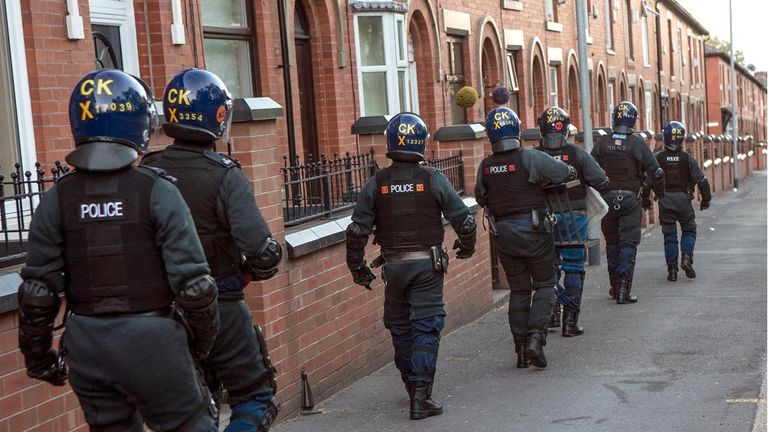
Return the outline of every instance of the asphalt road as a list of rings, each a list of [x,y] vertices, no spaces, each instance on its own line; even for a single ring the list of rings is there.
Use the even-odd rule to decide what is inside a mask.
[[[762,172],[745,181],[739,191],[718,194],[709,210],[698,213],[699,232],[694,259],[698,278],[689,281],[682,273],[676,283],[667,282],[660,228],[647,231],[639,248],[633,291],[641,300],[636,305],[617,305],[607,295],[606,265],[588,268],[584,307],[580,318],[587,332],[581,337],[567,339],[551,331],[546,349],[549,365],[547,369],[515,369],[513,344],[507,323],[506,306],[495,310],[480,319],[442,338],[434,396],[446,407],[443,415],[418,421],[408,420],[408,401],[395,367],[391,364],[317,405],[323,414],[296,417],[283,421],[271,430],[278,432],[320,431],[622,431],[765,431],[766,301],[766,174]]]

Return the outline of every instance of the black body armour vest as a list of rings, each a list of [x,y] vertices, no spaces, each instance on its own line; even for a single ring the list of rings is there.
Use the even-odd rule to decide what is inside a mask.
[[[547,149],[543,147],[536,148],[571,166],[576,170],[577,178],[582,180],[583,176],[581,162],[578,160],[576,148],[570,144],[559,149]],[[577,187],[569,188],[568,192],[569,199],[572,203],[578,200],[585,200],[587,192],[586,185],[583,181]]]
[[[378,189],[376,197],[375,242],[381,246],[382,250],[391,251],[410,251],[423,250],[435,245],[442,244],[444,236],[441,208],[433,196],[431,185],[432,169],[413,164],[405,164],[387,167],[377,172],[376,179]]]
[[[211,276],[215,279],[235,273],[240,270],[241,253],[228,229],[220,223],[217,217],[217,206],[221,182],[229,169],[236,168],[237,164],[226,155],[209,151],[205,152],[170,146],[163,151],[151,153],[144,157],[142,163],[164,169],[168,174],[178,179],[176,185],[189,206],[206,258],[211,269]]]
[[[608,190],[629,190],[636,193],[640,189],[643,179],[638,162],[633,155],[632,152],[634,145],[638,145],[635,136],[615,133],[602,138],[597,142],[600,147],[599,164],[602,166],[609,178]],[[639,145],[645,145],[641,141]]]
[[[174,295],[169,285],[160,249],[156,243],[156,224],[151,209],[151,193],[155,182],[162,181],[156,172],[132,166],[119,172],[105,174],[78,172],[62,177],[57,184],[62,227],[64,236],[67,283],[67,299],[74,314],[91,315],[144,312],[168,306],[174,301]]]
[[[488,188],[488,204],[492,215],[498,218],[514,214],[521,214],[529,212],[534,209],[541,209],[546,208],[545,194],[540,187],[529,182],[529,172],[522,162],[522,155],[526,150],[520,149],[494,154],[483,160],[481,164],[484,185]]]
[[[674,152],[666,150],[657,154],[657,160],[664,172],[666,184],[665,189],[669,192],[688,192],[692,185],[690,181],[689,156],[687,152],[682,151]]]

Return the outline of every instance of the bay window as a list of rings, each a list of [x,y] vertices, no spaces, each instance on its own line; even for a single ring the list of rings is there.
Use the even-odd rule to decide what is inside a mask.
[[[386,12],[373,14],[361,13],[355,15],[354,23],[358,64],[357,68],[362,116],[390,115],[411,110],[412,100],[410,83],[414,73],[409,71],[409,47],[405,25],[405,18],[402,13]]]

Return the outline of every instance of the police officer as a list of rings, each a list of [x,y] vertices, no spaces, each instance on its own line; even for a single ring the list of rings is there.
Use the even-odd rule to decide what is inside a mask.
[[[447,266],[447,252],[441,247],[444,235],[441,212],[451,224],[458,237],[454,244],[459,259],[470,258],[474,252],[476,240],[476,225],[475,220],[446,177],[434,168],[420,166],[429,134],[426,123],[415,113],[400,113],[391,118],[386,128],[387,157],[393,160],[392,165],[379,171],[364,186],[353,213],[352,220],[346,231],[347,263],[355,282],[368,288],[375,277],[364,259],[366,243],[375,225],[374,243],[379,244],[384,264],[382,274],[385,284],[384,322],[391,334],[395,352],[395,362],[410,398],[410,419],[418,419],[442,414],[443,410],[431,397],[436,367],[440,333],[444,325],[443,281]]]
[[[581,184],[568,190],[568,197],[573,213],[573,220],[568,212],[563,213],[567,208],[552,209],[557,211],[559,236],[563,239],[576,240],[576,229],[580,239],[587,239],[587,224],[586,207],[587,185],[600,190],[607,185],[608,179],[605,172],[591,156],[581,148],[567,142],[568,128],[571,119],[566,111],[556,105],[545,109],[539,118],[538,124],[542,135],[538,149],[573,167]],[[558,290],[558,300],[563,305],[562,320],[562,335],[568,337],[582,335],[583,329],[578,324],[585,272],[584,270],[585,250],[581,248],[573,248],[559,250],[560,265],[557,277],[559,286],[559,273],[563,272],[563,291]]]
[[[77,170],[62,177],[43,197],[30,225],[27,261],[21,272],[23,282],[19,289],[19,342],[29,376],[59,386],[65,384],[69,366],[69,383],[77,395],[91,430],[142,430],[143,421],[152,430],[216,431],[210,395],[197,377],[190,352],[199,360],[208,354],[219,326],[216,289],[185,201],[162,170],[133,166],[134,159],[146,150],[156,117],[154,102],[146,84],[119,70],[101,69],[85,74],[75,87],[70,100],[70,122],[77,148],[65,158]],[[58,354],[52,347],[53,325],[60,307],[59,293],[66,295],[67,307],[66,328]],[[174,302],[191,334],[188,338],[184,325],[173,319],[171,306]]]
[[[281,246],[274,240],[256,204],[252,186],[233,159],[214,151],[216,140],[227,142],[233,105],[233,99],[222,80],[212,73],[201,69],[186,69],[169,80],[163,99],[163,109],[166,121],[163,126],[165,134],[175,139],[173,144],[161,151],[147,154],[141,163],[161,168],[178,179],[176,184],[190,208],[195,225],[218,289],[221,328],[209,356],[204,363],[209,384],[215,390],[219,381],[227,391],[232,414],[226,432],[268,430],[278,412],[273,400],[276,390],[274,373],[260,328],[252,324],[252,317],[245,301],[244,288],[250,280],[262,281],[270,278],[276,273],[282,254]]]
[[[693,252],[697,234],[694,209],[691,204],[694,186],[698,185],[701,196],[700,211],[710,207],[711,195],[709,182],[700,169],[697,161],[688,153],[682,150],[686,132],[685,126],[681,122],[671,121],[663,130],[665,149],[656,154],[656,158],[666,175],[666,193],[659,203],[659,217],[664,237],[664,247],[669,281],[676,281],[678,270],[678,253],[682,255],[680,265],[688,278],[695,278],[696,274],[693,268]],[[651,208],[650,187],[643,187],[643,205],[647,208]],[[682,228],[678,251],[677,222]]]
[[[527,368],[529,363],[542,368],[548,366],[543,350],[548,325],[555,302],[555,260],[554,241],[551,234],[554,220],[547,210],[543,186],[551,183],[558,184],[575,178],[575,170],[564,163],[540,151],[521,149],[520,144],[520,121],[516,113],[507,107],[497,107],[488,114],[485,126],[493,154],[483,160],[478,169],[475,193],[477,201],[491,215],[491,233],[497,236],[494,243],[511,289],[509,304],[509,324],[514,339],[518,368]]]
[[[640,225],[642,214],[639,192],[644,180],[648,180],[659,199],[664,196],[664,173],[643,138],[632,134],[637,118],[637,109],[631,102],[623,101],[616,106],[612,114],[613,126],[612,133],[599,139],[593,148],[592,155],[606,172],[610,180],[607,186],[600,191],[609,208],[607,215],[601,220],[601,227],[606,243],[606,251],[611,289],[609,293],[620,304],[637,303],[637,297],[631,294],[631,290],[637,249],[641,239]]]

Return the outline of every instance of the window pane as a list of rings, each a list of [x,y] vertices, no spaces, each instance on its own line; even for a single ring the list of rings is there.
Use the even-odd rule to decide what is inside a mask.
[[[557,71],[557,67],[549,67],[550,85],[550,105],[558,106],[558,88]]]
[[[650,64],[649,47],[649,43],[648,39],[649,35],[648,30],[648,20],[645,15],[642,19],[642,42],[643,56],[643,60],[646,65]]]
[[[456,75],[463,74],[463,59],[462,48],[463,44],[462,41],[457,41],[452,44],[453,54],[453,70]]]
[[[13,96],[13,89],[10,57],[10,53],[8,49],[8,27],[5,21],[5,11],[4,7],[0,7],[0,96],[0,131],[0,172],[7,176],[16,162],[21,162],[18,157],[19,153],[16,118],[15,111],[15,102]]]
[[[227,86],[234,98],[253,96],[253,90],[250,51],[250,43],[245,40],[231,40],[204,38],[205,59],[207,69],[219,76]]]
[[[405,75],[405,71],[401,70],[397,71],[398,78],[399,100],[399,112],[408,111],[407,102],[406,100],[407,94]]]
[[[382,16],[358,16],[358,22],[359,38],[361,58],[361,66],[378,66],[385,65],[385,56],[383,30]]]
[[[515,58],[513,53],[507,53],[507,61],[508,73],[510,82],[509,83],[509,87],[510,91],[518,91],[519,89],[517,73],[516,74]]]
[[[545,0],[545,12],[546,20],[549,21],[555,21],[554,16],[554,0]]]
[[[605,9],[606,31],[606,44],[608,49],[613,49],[613,45],[612,32],[613,31],[612,24],[612,8],[611,4],[612,0],[605,0]]]
[[[405,61],[405,49],[404,45],[403,24],[403,20],[396,20],[397,34],[398,59],[398,61]]]
[[[362,76],[364,107],[364,116],[384,115],[388,114],[387,94],[387,85],[386,72],[363,72]]]
[[[244,0],[201,0],[201,7],[202,23],[204,26],[248,28]]]

